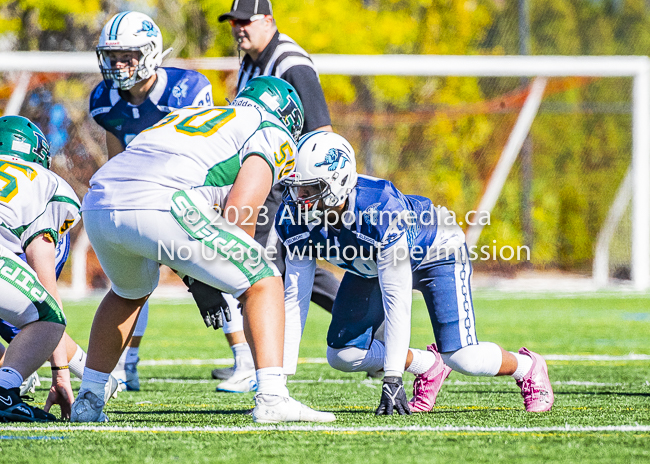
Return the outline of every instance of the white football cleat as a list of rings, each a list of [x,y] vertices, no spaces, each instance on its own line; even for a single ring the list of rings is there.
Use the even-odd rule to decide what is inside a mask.
[[[117,380],[120,385],[121,392],[126,390],[126,371],[122,369],[116,369],[111,372],[111,376],[113,376]]]
[[[235,372],[235,368],[236,367],[232,366],[230,367],[220,368],[216,368],[212,370],[211,374],[213,379],[220,380],[226,380],[230,378],[234,373]]]
[[[318,411],[307,406],[290,397],[283,397],[275,395],[258,394],[254,397],[256,405],[252,413],[253,421],[257,423],[303,422],[332,422],[337,419],[333,413]]]
[[[117,398],[117,394],[125,388],[123,384],[118,381],[113,375],[109,375],[109,378],[105,386],[104,403],[105,404],[112,398]]]
[[[30,393],[35,393],[35,388],[41,386],[40,378],[36,372],[27,377],[23,382],[20,387],[20,396],[24,396]]]
[[[257,384],[256,371],[254,370],[246,371],[236,372],[227,380],[223,381],[217,386],[216,391],[220,392],[239,393],[244,393],[258,390],[257,389]]]
[[[70,422],[108,422],[109,420],[105,413],[103,411],[104,402],[88,389],[84,391],[80,391],[76,400],[72,405],[71,412]]]
[[[139,360],[135,363],[130,363],[126,364],[124,369],[117,369],[112,371],[111,375],[117,379],[120,385],[120,391],[139,391],[140,389],[139,375],[137,369],[137,364]]]

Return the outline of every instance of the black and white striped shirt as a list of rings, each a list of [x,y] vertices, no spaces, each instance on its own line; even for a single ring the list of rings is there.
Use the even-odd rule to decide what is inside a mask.
[[[245,56],[239,70],[237,92],[241,91],[249,80],[258,76],[275,76],[285,80],[295,87],[302,102],[305,112],[305,123],[303,129],[303,134],[317,128],[331,124],[330,116],[320,83],[317,71],[308,53],[289,37],[276,31],[270,42],[260,55],[257,60],[253,60],[249,55]]]

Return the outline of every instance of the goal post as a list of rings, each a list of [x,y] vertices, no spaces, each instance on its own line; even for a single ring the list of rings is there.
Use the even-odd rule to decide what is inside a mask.
[[[544,92],[545,79],[564,77],[606,78],[623,77],[632,78],[631,115],[631,164],[627,181],[631,188],[632,207],[631,230],[631,277],[635,290],[647,290],[650,286],[650,58],[643,56],[446,56],[424,55],[311,55],[321,75],[368,76],[487,77],[522,77],[537,78],[531,86],[530,97]],[[0,52],[0,71],[25,76],[29,73],[54,73],[99,74],[94,52]],[[492,208],[500,194],[509,170],[512,166],[539,106],[539,102],[529,98],[522,110],[515,128],[502,152],[501,167],[496,168],[479,204],[488,209]],[[595,245],[592,275],[598,287],[607,282],[607,259],[611,237],[622,214],[611,211]],[[220,58],[172,59],[164,64],[191,69],[235,72],[240,67],[236,57]],[[24,79],[17,78],[15,94],[11,99],[12,108],[20,107],[20,99],[25,97]],[[629,196],[629,188],[624,185],[618,199],[612,203],[611,209],[624,207]],[[480,229],[469,227],[468,238],[475,243],[480,235]],[[75,265],[76,273],[82,272],[82,267]]]

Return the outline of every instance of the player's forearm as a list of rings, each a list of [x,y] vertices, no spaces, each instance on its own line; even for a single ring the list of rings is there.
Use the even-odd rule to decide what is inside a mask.
[[[259,208],[254,206],[237,202],[231,202],[230,198],[223,212],[225,218],[229,224],[233,224],[237,226],[250,236],[254,238],[255,234]]]
[[[405,235],[399,241],[390,248],[381,252],[378,262],[379,281],[382,292],[382,297],[385,315],[385,334],[386,352],[384,364],[384,370],[387,376],[401,376],[404,370],[410,339],[412,292],[412,273],[408,251],[408,246]]]
[[[69,338],[64,335],[59,342],[52,355],[49,359],[52,367],[59,367],[68,365],[68,361],[66,339]],[[52,372],[53,380],[58,375],[58,371],[54,370]]]
[[[249,156],[243,163],[231,190],[223,213],[228,222],[236,225],[252,237],[254,237],[258,215],[261,208],[272,187],[272,178],[269,174],[268,164],[261,156]]]

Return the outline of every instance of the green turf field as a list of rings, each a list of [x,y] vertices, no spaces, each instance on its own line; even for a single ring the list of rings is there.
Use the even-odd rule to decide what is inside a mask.
[[[443,387],[433,413],[401,417],[375,417],[373,413],[379,399],[381,383],[361,375],[336,372],[315,358],[301,365],[288,386],[294,397],[316,408],[334,412],[338,421],[323,427],[306,425],[256,426],[244,412],[253,406],[253,394],[215,394],[216,381],[209,379],[213,365],[157,365],[149,361],[140,367],[142,391],[122,393],[105,407],[111,421],[108,425],[81,426],[62,423],[48,425],[0,424],[0,463],[211,462],[254,463],[280,462],[341,463],[524,462],[650,462],[650,360],[634,360],[630,353],[650,355],[650,296],[617,295],[563,296],[523,298],[513,295],[478,292],[474,296],[479,339],[496,342],[513,351],[523,345],[548,357],[549,371],[557,399],[551,413],[526,414],[518,389],[511,378],[469,378],[453,372]],[[142,360],[206,360],[231,356],[223,335],[204,328],[197,309],[191,305],[152,301],[148,330],[140,351]],[[312,308],[300,354],[306,358],[325,357],[325,337],[329,316],[318,308]],[[96,302],[66,304],[70,334],[85,347]],[[432,332],[422,299],[414,303],[412,345],[421,348],[431,342]],[[48,383],[36,391],[36,403],[44,404]],[[410,390],[413,376],[405,375]],[[47,368],[39,372],[48,377]],[[557,355],[575,355],[566,359]]]

